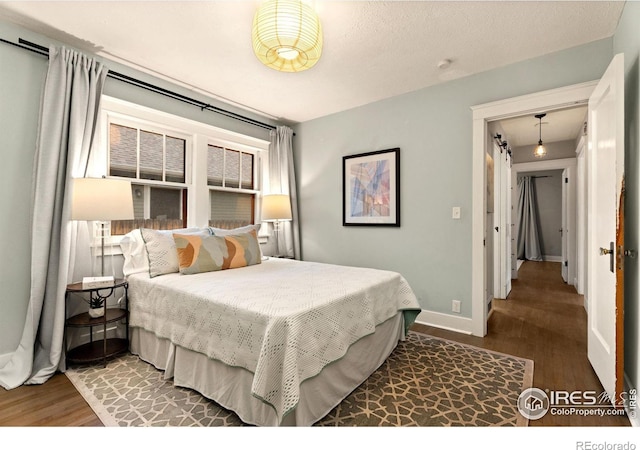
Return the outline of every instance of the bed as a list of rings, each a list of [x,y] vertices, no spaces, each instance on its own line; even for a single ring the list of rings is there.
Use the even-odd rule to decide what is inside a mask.
[[[421,309],[410,286],[400,274],[389,271],[274,258],[262,258],[254,230],[212,231],[227,242],[249,234],[242,257],[254,263],[227,268],[186,270],[178,236],[189,242],[211,242],[212,229],[190,229],[171,232],[152,232],[156,237],[163,233],[164,247],[154,248],[152,239],[144,239],[144,230],[135,230],[124,239],[125,272],[129,285],[131,352],[165,372],[165,378],[172,379],[175,385],[194,389],[226,408],[235,411],[244,423],[258,426],[311,425],[326,415],[383,363],[406,333]],[[187,252],[191,261],[203,250]],[[162,273],[157,273],[157,262],[162,259]],[[178,251],[178,272],[173,256]]]

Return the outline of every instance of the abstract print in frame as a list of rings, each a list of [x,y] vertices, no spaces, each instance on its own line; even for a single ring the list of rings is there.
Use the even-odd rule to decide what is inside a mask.
[[[400,226],[400,148],[343,156],[343,226]]]

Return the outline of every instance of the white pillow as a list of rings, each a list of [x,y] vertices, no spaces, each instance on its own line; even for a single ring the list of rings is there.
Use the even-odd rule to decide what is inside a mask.
[[[179,272],[179,265],[176,246],[173,236],[174,233],[207,236],[211,234],[208,228],[201,229],[199,228],[192,229],[172,230],[155,230],[142,228],[141,233],[144,240],[149,262],[149,276],[152,278],[161,275]]]
[[[144,272],[148,273],[149,269],[149,262],[144,241],[142,237],[140,229],[135,229],[125,235],[120,241],[120,245],[124,258],[123,273],[126,278],[131,274]]]
[[[213,227],[208,227],[209,231],[214,235],[219,236],[224,236],[228,235],[246,233],[252,231],[258,233],[260,228],[261,228],[261,224],[256,224],[254,225],[249,225],[233,229],[225,229]]]
[[[149,263],[150,259],[145,240],[142,234],[142,228],[138,228],[124,235],[120,242],[120,246],[124,260],[124,264],[122,267],[122,273],[126,277],[132,274],[144,272],[149,274],[154,273],[161,274],[157,267],[164,265],[160,260],[161,256],[156,252],[153,256],[153,271],[150,267]],[[211,234],[207,228],[190,227],[192,228],[182,228],[175,230],[157,230],[145,229],[146,231],[155,233],[173,240],[173,233],[188,234],[201,234],[205,236]],[[175,253],[175,244],[172,249]]]
[[[255,231],[257,237],[262,224],[254,224],[232,229],[225,229],[213,227],[208,227],[211,234],[217,236],[223,236],[239,234],[246,233],[251,231]],[[263,258],[262,246],[259,244],[260,254],[260,258]]]

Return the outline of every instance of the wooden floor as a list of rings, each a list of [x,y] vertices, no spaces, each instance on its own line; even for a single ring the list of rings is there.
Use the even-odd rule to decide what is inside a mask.
[[[594,391],[601,393],[603,389],[587,358],[587,319],[583,296],[578,295],[574,287],[566,284],[562,280],[560,263],[526,261],[520,269],[517,280],[513,280],[511,292],[507,300],[493,300],[493,310],[488,325],[488,334],[483,338],[464,335],[430,327],[416,326],[417,330],[433,335],[524,358],[534,360],[534,374],[533,387],[557,391]],[[631,426],[627,417],[585,417],[576,415],[560,416],[547,413],[543,418],[529,422],[531,426]]]
[[[602,388],[587,359],[586,352],[586,315],[583,305],[583,297],[576,294],[575,289],[562,282],[559,263],[543,263],[525,262],[520,270],[518,280],[514,280],[512,291],[508,300],[494,300],[493,311],[488,324],[488,335],[482,339],[416,324],[415,329],[437,336],[533,360],[535,365],[533,386],[542,389],[572,391],[576,390],[601,392]],[[64,374],[58,374],[42,385],[24,386],[8,391],[0,389],[0,426],[102,426],[101,422]],[[530,426],[630,426],[627,417],[606,417],[556,416],[548,414],[540,420],[530,422]]]

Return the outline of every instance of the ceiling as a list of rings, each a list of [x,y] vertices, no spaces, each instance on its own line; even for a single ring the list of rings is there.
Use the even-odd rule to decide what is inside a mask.
[[[253,53],[250,40],[252,20],[259,1],[228,1],[0,1],[0,17],[66,44],[180,83],[194,90],[285,122],[302,122],[458,78],[612,36],[616,27],[625,2],[577,1],[344,1],[314,0],[324,33],[324,49],[319,63],[303,73],[281,73],[261,65]],[[452,60],[447,68],[438,68],[439,62],[446,59]]]
[[[542,120],[542,139],[544,143],[564,141],[575,141],[581,133],[583,129],[587,114],[587,105],[546,112],[546,116]],[[540,138],[540,120],[535,117],[535,113],[529,115],[500,120],[499,124],[502,129],[511,148],[536,145]]]

